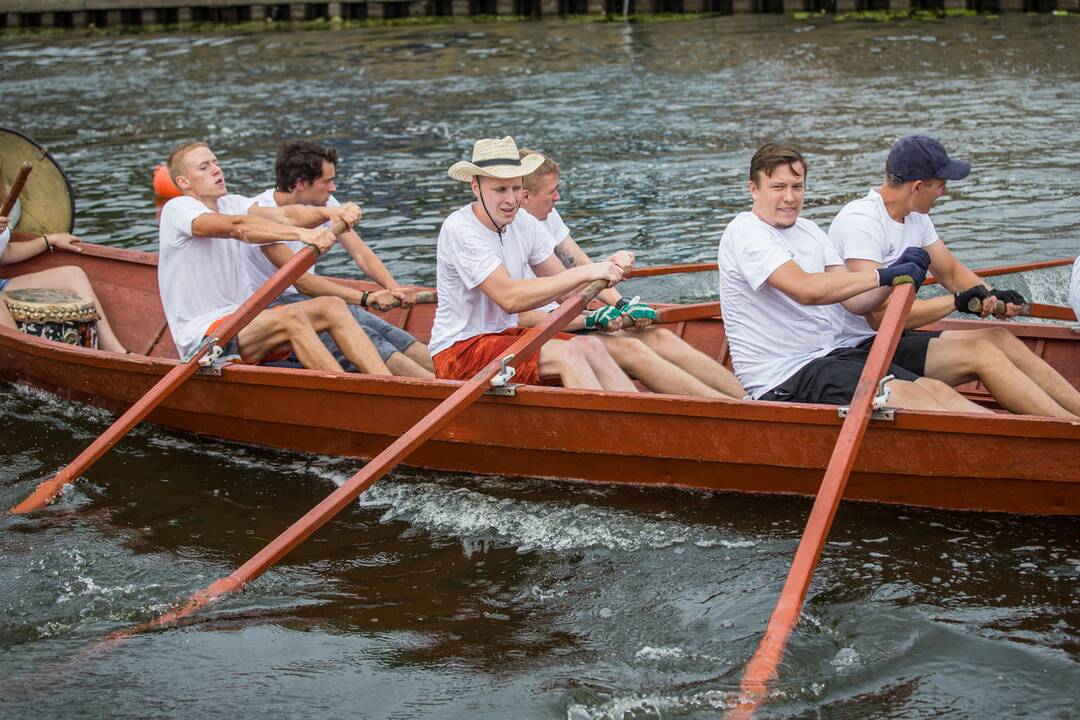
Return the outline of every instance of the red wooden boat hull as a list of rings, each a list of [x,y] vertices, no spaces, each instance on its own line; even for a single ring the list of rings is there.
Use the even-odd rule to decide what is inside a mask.
[[[768,493],[815,494],[842,421],[833,406],[711,400],[652,394],[629,394],[521,386],[514,397],[484,397],[409,459],[411,465],[441,470],[546,477],[606,483],[662,485],[700,489]],[[850,499],[952,509],[1041,514],[1080,515],[1080,423],[1025,416],[997,416],[901,411],[891,420],[872,420],[845,494]],[[459,383],[230,365],[218,375],[196,375],[149,417],[160,425],[214,437],[309,452],[371,458],[451,393]],[[0,268],[7,275],[63,264],[80,264],[93,279],[121,340],[150,357],[126,356],[61,345],[0,328],[0,374],[115,411],[126,409],[175,364],[175,354],[156,292],[156,255],[88,245],[83,255],[44,254],[30,263]],[[1065,327],[1006,323],[1076,385],[1080,385],[1080,336]],[[671,325],[671,329],[716,358],[727,354],[722,321],[709,319]],[[431,306],[386,315],[418,337],[427,339],[433,314]],[[590,442],[595,437],[619,437],[619,444]],[[946,321],[941,327],[972,326],[972,322]]]

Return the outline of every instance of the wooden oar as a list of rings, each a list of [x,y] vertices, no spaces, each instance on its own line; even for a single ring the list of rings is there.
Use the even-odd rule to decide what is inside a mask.
[[[66,467],[62,468],[54,477],[41,483],[30,496],[10,510],[15,513],[24,513],[41,509],[59,493],[66,484],[75,480],[199,369],[199,361],[211,348],[205,342],[191,358],[175,367],[159,380],[153,387]],[[313,247],[305,247],[279,269],[220,326],[216,333],[218,345],[223,346],[236,335],[316,261],[317,253]],[[345,225],[341,220],[331,228],[337,235],[344,231]]]
[[[663,275],[714,271],[718,269],[717,263],[689,263],[636,268],[629,271],[626,275],[627,279],[641,277],[649,277]],[[1075,257],[1071,257],[1023,264],[993,267],[972,271],[980,277],[989,277],[1030,271],[1055,267],[1070,265],[1075,261]],[[929,275],[923,285],[936,284],[938,281]]]
[[[658,320],[653,324],[673,323],[707,319],[723,316],[719,302],[700,303],[681,305],[658,309]],[[1068,321],[1076,321],[1076,316],[1072,309],[1066,306],[1036,303],[1027,303],[1021,313],[1021,317],[1031,317],[1045,319]],[[973,312],[977,312],[981,306],[982,301],[974,297],[969,305]],[[1005,312],[1005,304],[999,300],[996,314],[1003,316]]]
[[[30,161],[24,161],[21,165],[19,171],[13,184],[0,209],[0,216],[8,217],[24,187],[28,177],[34,167]],[[15,228],[10,228],[13,232]]]
[[[750,718],[767,690],[767,683],[774,678],[791,633],[798,621],[807,590],[832,523],[872,413],[872,405],[879,383],[889,366],[915,296],[915,286],[903,285],[895,288],[855,390],[847,417],[844,421],[781,594],[769,621],[765,634],[747,667],[741,683],[742,696],[738,705],[728,714],[727,718]]]
[[[236,591],[262,574],[352,502],[363,492],[454,419],[489,389],[491,379],[500,372],[504,359],[509,366],[516,367],[540,350],[541,346],[582,311],[590,300],[608,284],[599,279],[589,285],[575,297],[569,299],[548,316],[546,320],[523,335],[508,349],[502,359],[495,359],[453,393],[368,463],[365,467],[303,516],[234,572],[192,595],[178,608],[142,625],[112,633],[106,639],[115,640],[148,630],[170,626],[223,595]]]

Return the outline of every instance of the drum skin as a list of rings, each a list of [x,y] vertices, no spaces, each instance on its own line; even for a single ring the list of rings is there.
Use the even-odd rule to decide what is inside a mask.
[[[20,197],[22,213],[15,230],[36,235],[70,232],[74,229],[75,210],[74,197],[70,184],[65,174],[48,150],[30,138],[14,130],[0,127],[0,156],[6,187],[10,188],[23,161],[31,161],[33,168]]]

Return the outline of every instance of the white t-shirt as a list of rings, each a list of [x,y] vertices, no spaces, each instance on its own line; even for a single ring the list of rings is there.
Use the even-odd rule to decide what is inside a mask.
[[[925,248],[940,240],[928,214],[911,212],[901,224],[890,217],[878,189],[871,189],[866,196],[850,202],[839,212],[830,225],[828,236],[837,252],[844,260],[859,259],[869,260],[886,266],[896,261],[906,249],[912,247]],[[875,333],[863,317],[841,309],[841,344],[854,345]]]
[[[254,285],[252,292],[266,282],[278,269],[266,256],[262,251],[262,245],[245,244],[250,257],[252,281]],[[271,188],[252,198],[252,204],[262,207],[278,207],[274,194],[275,190]],[[306,244],[298,241],[283,241],[295,254],[304,248]],[[328,200],[327,207],[339,207],[340,203],[331,195]],[[297,292],[294,286],[289,286],[284,292],[291,293]],[[306,272],[314,272],[313,266]]]
[[[562,219],[558,211],[553,207],[545,220],[541,221],[552,236],[556,245],[570,236],[570,230]]]
[[[1078,318],[1080,320],[1080,257],[1078,257],[1074,264],[1071,277],[1069,296],[1069,302]]]
[[[478,220],[470,203],[450,214],[441,227],[437,245],[437,289],[439,298],[429,346],[432,356],[460,341],[482,334],[497,333],[517,325],[517,315],[507,313],[477,287],[502,264],[511,277],[517,279],[530,279],[531,266],[541,263],[553,254],[553,239],[540,222],[525,211],[519,211],[513,221],[505,228],[501,242],[498,234],[488,229]]]
[[[0,234],[0,257],[2,257],[7,248],[11,235],[11,231],[9,226],[3,230]]]
[[[838,305],[803,306],[766,282],[773,272],[792,259],[807,273],[825,272],[826,266],[844,265],[824,232],[810,220],[800,218],[792,228],[780,230],[762,221],[751,212],[741,212],[733,219],[723,233],[718,250],[720,300],[736,376],[755,399],[780,384],[808,362],[841,346],[836,340],[837,324],[842,307]]]
[[[194,197],[182,196],[168,201],[162,210],[159,229],[159,249],[158,276],[159,290],[172,337],[182,358],[188,357],[196,349],[211,322],[234,311],[251,293],[251,280],[249,268],[248,244],[229,238],[207,238],[192,236],[192,223],[199,215],[214,212]],[[230,193],[217,201],[218,212],[231,215],[244,215],[253,203],[251,199]]]

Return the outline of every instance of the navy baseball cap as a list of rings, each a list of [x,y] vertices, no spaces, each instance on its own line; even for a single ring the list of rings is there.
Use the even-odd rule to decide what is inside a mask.
[[[936,140],[927,136],[907,136],[893,143],[888,156],[886,166],[887,173],[905,182],[935,178],[946,180],[961,180],[971,172],[971,163],[967,161],[950,159],[943,146]]]

